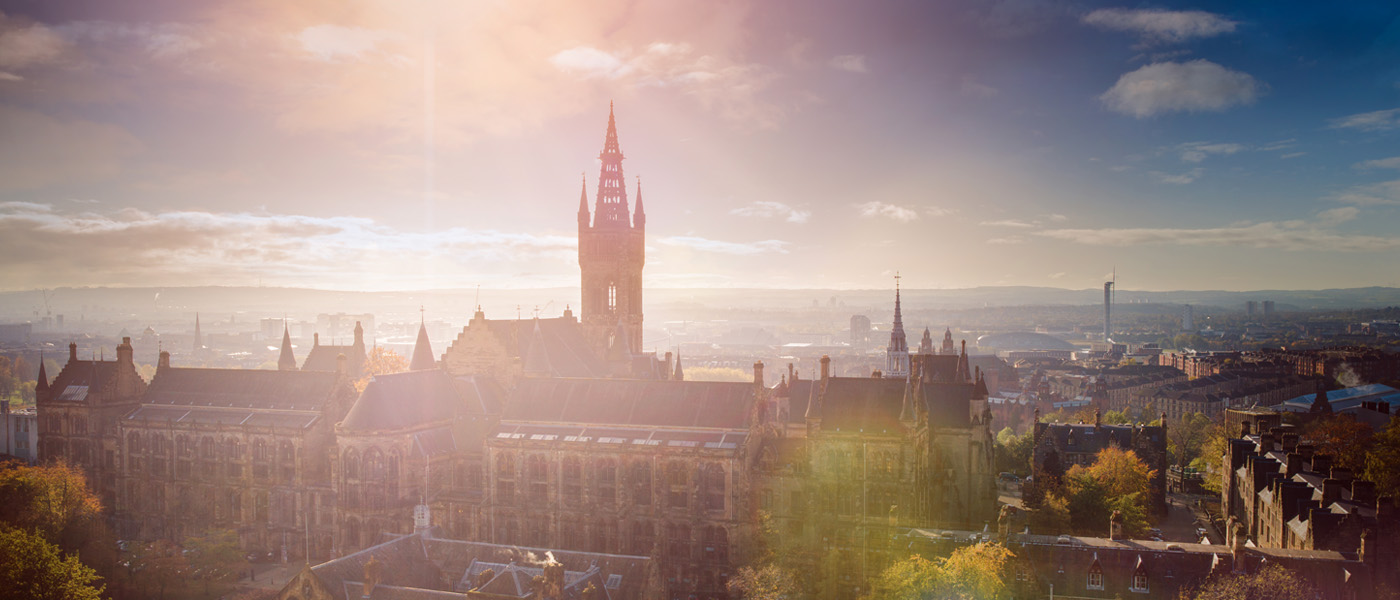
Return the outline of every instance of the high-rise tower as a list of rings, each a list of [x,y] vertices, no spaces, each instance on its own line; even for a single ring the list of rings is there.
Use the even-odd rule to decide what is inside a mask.
[[[642,271],[644,264],[644,237],[645,217],[639,180],[635,212],[630,217],[622,165],[624,157],[619,145],[614,114],[611,105],[604,146],[599,158],[601,165],[591,226],[585,185],[580,201],[578,217],[578,246],[582,293],[581,318],[587,334],[603,355],[621,341],[629,351],[642,349]],[[617,335],[624,332],[627,340],[615,340]]]

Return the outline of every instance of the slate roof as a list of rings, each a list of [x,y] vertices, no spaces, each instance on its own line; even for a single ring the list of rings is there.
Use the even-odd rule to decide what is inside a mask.
[[[527,548],[437,538],[433,536],[416,533],[395,538],[350,555],[311,567],[311,571],[338,600],[358,600],[363,592],[364,566],[373,557],[380,565],[380,580],[370,597],[377,600],[409,600],[460,597],[480,572],[490,568],[497,574],[488,586],[489,591],[509,597],[529,597],[529,579],[539,573],[543,561],[551,557],[565,568],[565,598],[578,599],[587,583],[594,583],[601,599],[630,600],[642,597],[649,583],[651,559],[647,557]]]
[[[338,356],[344,354],[347,358],[347,367],[352,377],[359,377],[367,357],[363,348],[352,345],[325,345],[315,344],[304,360],[301,367],[301,371],[312,371],[335,372],[337,368]]]
[[[83,402],[89,393],[99,391],[114,380],[119,364],[115,361],[89,360],[69,360],[50,386],[51,397],[56,401]]]
[[[821,405],[822,429],[849,432],[877,433],[883,430],[892,434],[904,432],[899,420],[903,403],[906,380],[901,378],[864,378],[830,377]]]
[[[474,414],[482,415],[498,413],[503,392],[492,379],[481,377],[454,377],[442,370],[432,369],[374,376],[354,404],[341,424],[342,428],[349,431],[371,431],[408,429],[451,420],[455,416]]]
[[[603,360],[583,336],[582,328],[575,319],[567,317],[524,320],[495,320],[483,319],[489,332],[505,347],[511,356],[523,359],[529,354],[535,328],[538,324],[540,338],[544,343],[538,352],[533,364],[547,364],[551,375],[558,377],[602,377],[608,375],[608,370]]]
[[[1092,424],[1044,424],[1044,436],[1052,437],[1055,446],[1063,451],[1069,451],[1085,453],[1094,453],[1113,444],[1120,448],[1133,449],[1134,427],[1126,425],[1108,425],[1096,426]],[[1165,435],[1160,426],[1145,426],[1139,428],[1139,435],[1145,436],[1155,444],[1160,442]]]
[[[326,372],[167,367],[159,369],[150,384],[142,400],[145,405],[195,406],[304,411],[319,411],[335,390],[338,379],[336,373]]]
[[[502,420],[528,422],[549,422],[619,426],[648,426],[697,428],[748,429],[757,386],[751,383],[650,380],[546,378],[524,378],[518,382],[505,406]]]

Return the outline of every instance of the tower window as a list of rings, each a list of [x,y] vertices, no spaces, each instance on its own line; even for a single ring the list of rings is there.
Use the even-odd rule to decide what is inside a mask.
[[[609,283],[608,290],[608,296],[607,305],[609,310],[615,310],[617,306],[617,287],[615,283]]]

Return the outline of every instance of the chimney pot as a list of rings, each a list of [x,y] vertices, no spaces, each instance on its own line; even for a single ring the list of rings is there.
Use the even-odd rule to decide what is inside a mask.
[[[826,381],[830,375],[830,359],[829,355],[823,355],[820,360],[821,368],[820,374],[823,381]]]

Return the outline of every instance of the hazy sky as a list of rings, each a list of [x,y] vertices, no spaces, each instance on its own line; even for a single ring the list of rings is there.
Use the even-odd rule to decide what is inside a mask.
[[[0,2],[0,289],[85,285],[263,284],[368,290],[577,285],[574,217],[583,173],[592,199],[609,102],[614,100],[629,185],[642,176],[648,219],[647,286],[889,287],[896,269],[910,288],[1003,285],[1097,286],[1114,267],[1128,289],[1228,289],[1350,287],[1400,282],[1400,4],[1277,2],[1118,3],[1021,0],[956,2],[486,1],[34,2]]]

